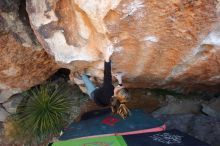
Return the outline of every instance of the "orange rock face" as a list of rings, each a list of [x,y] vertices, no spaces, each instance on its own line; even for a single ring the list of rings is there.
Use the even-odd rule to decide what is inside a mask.
[[[22,46],[11,34],[6,34],[1,36],[0,37],[0,49],[1,47],[0,56],[1,59],[0,64],[0,101],[2,102],[8,98],[12,95],[18,93],[42,82],[47,79],[56,71],[57,67],[55,63],[53,61],[43,49],[39,50],[35,50],[31,48],[27,48]]]
[[[31,25],[39,41],[49,53],[55,57],[56,61],[71,69],[73,77],[75,72],[81,70],[86,69],[87,73],[100,79],[103,77],[103,56],[109,47],[114,48],[112,59],[113,72],[120,71],[125,73],[124,79],[126,86],[137,88],[163,88],[172,89],[185,92],[190,91],[211,91],[216,92],[220,83],[220,60],[219,56],[220,52],[220,4],[219,0],[196,0],[198,1],[184,0],[156,1],[152,0],[38,0],[27,0],[27,9]]]
[[[4,102],[12,95],[23,91],[31,87],[41,83],[50,77],[58,68],[58,67],[53,58],[47,54],[45,50],[38,44],[30,28],[30,25],[28,25],[28,21],[25,16],[25,6],[23,10],[19,0],[18,3],[14,3],[2,0],[0,3],[0,64],[0,103]],[[21,6],[18,8],[19,4]]]

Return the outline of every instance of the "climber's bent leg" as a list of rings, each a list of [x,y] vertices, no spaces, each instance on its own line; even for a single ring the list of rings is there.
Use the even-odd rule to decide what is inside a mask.
[[[97,88],[95,86],[88,77],[87,75],[83,74],[82,76],[82,80],[83,80],[87,89],[87,92],[91,100],[92,99],[93,101],[93,97],[91,93]]]

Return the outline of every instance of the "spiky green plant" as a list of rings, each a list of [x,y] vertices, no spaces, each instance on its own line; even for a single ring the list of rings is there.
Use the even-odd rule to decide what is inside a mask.
[[[44,85],[40,85],[40,86],[30,90],[26,92],[25,97],[26,97],[24,101],[22,103],[17,110],[16,116],[15,116],[20,126],[22,127],[26,134],[30,134],[32,135],[37,139],[41,141],[49,136],[56,134],[58,134],[63,127],[64,127],[67,122],[68,118],[67,117],[70,109],[72,105],[72,101],[69,97],[69,93],[67,89],[64,85],[60,86],[51,84],[48,84]]]

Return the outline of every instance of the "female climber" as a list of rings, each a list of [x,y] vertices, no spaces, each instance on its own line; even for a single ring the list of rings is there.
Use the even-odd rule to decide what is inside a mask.
[[[88,96],[89,94],[90,99],[94,100],[96,104],[100,105],[101,106],[107,106],[111,105],[112,112],[115,113],[119,114],[122,118],[125,118],[129,116],[130,112],[128,108],[127,108],[125,104],[130,100],[130,96],[127,89],[122,85],[122,73],[118,73],[114,74],[114,75],[118,82],[118,84],[115,88],[112,84],[111,64],[111,62],[110,58],[113,52],[113,49],[109,47],[104,55],[105,62],[104,60],[104,81],[102,86],[100,87],[95,87],[95,86],[91,81],[88,76],[84,74],[82,75],[82,79],[85,84],[87,91]]]

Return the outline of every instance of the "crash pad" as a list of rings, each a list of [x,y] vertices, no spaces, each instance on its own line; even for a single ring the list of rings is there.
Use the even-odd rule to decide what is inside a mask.
[[[137,134],[121,136],[110,136],[91,138],[75,139],[62,141],[56,142],[51,145],[54,146],[211,146],[207,144],[186,134],[174,129],[175,130],[171,130],[159,132],[145,133],[141,134]]]
[[[142,110],[141,109],[137,109],[131,110],[131,116],[125,119],[123,119],[118,115],[114,115],[112,114],[110,109],[106,109],[104,110],[94,111],[87,113],[86,114],[82,116],[81,121],[77,123],[73,123],[65,130],[63,135],[60,138],[60,140],[75,139],[75,138],[96,137],[105,136],[122,135],[137,134],[141,133],[154,132],[163,131],[165,130],[165,126],[163,122],[159,120],[153,118]]]

